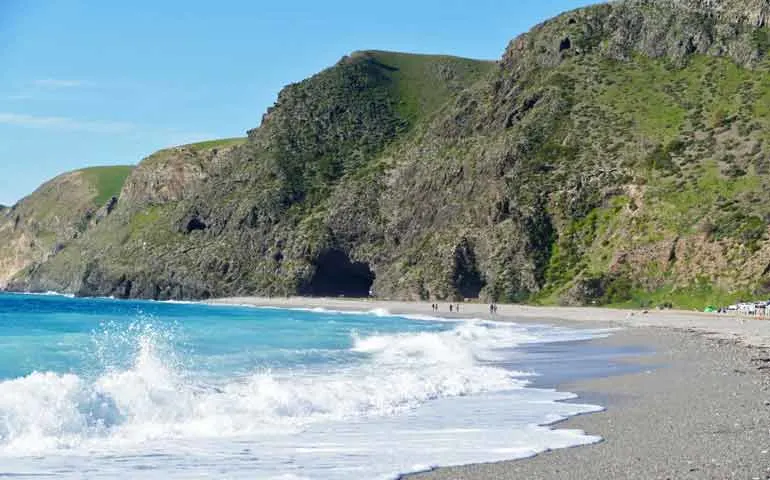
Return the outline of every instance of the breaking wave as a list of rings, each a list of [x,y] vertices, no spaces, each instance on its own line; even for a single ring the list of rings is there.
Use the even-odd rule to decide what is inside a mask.
[[[94,352],[103,368],[92,375],[39,372],[0,383],[0,455],[25,455],[61,449],[115,447],[155,439],[204,438],[292,432],[314,423],[377,416],[387,416],[414,408],[432,399],[520,389],[526,386],[526,373],[509,371],[494,365],[497,349],[513,347],[534,338],[512,328],[469,321],[447,331],[359,336],[353,332],[350,353],[361,361],[316,371],[299,370],[257,371],[238,377],[211,377],[198,374],[188,366],[183,354],[172,349],[171,332],[155,329],[151,323],[141,323],[118,331],[113,326],[93,335],[95,346]],[[128,361],[121,362],[114,349],[130,351]]]

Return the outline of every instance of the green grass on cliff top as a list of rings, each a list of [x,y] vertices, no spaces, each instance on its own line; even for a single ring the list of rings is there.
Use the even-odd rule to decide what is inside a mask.
[[[195,151],[200,151],[215,148],[222,148],[240,145],[246,142],[247,138],[245,137],[235,137],[231,138],[218,139],[189,144],[180,146],[182,147],[191,149]]]
[[[91,183],[96,187],[97,194],[94,199],[94,203],[99,206],[104,205],[110,198],[118,196],[128,176],[134,168],[134,166],[106,166],[104,167],[93,167],[84,169],[80,171],[86,178]]]
[[[355,52],[351,55],[352,60],[361,57],[372,59],[389,71],[399,103],[397,107],[401,115],[409,121],[414,122],[435,112],[450,99],[451,94],[468,87],[488,74],[495,68],[496,62],[441,55],[413,54],[371,50]]]
[[[247,137],[234,137],[230,138],[217,139],[189,144],[174,146],[162,149],[153,153],[142,161],[143,165],[149,162],[163,162],[171,155],[177,153],[181,149],[186,149],[195,153],[203,152],[217,148],[224,148],[242,145],[247,141]]]

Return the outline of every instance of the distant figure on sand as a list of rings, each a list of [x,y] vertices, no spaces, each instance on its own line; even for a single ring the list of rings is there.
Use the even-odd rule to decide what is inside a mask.
[[[453,305],[451,304],[450,303],[449,308],[450,313],[454,312],[453,311]]]

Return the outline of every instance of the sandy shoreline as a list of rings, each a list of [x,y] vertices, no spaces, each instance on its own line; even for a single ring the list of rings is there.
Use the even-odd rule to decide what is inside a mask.
[[[460,304],[460,313],[449,313],[448,304],[442,304],[438,314],[433,312],[429,303],[297,298],[243,298],[214,300],[218,304],[236,304],[290,308],[321,308],[354,311],[382,309],[394,314],[438,315],[443,317],[492,319],[506,321],[564,324],[591,327],[626,327],[606,339],[595,340],[596,344],[637,345],[658,352],[653,356],[638,360],[656,365],[640,373],[579,381],[560,385],[558,389],[578,393],[582,398],[605,398],[606,412],[572,418],[556,427],[583,430],[603,437],[606,441],[595,445],[547,452],[531,459],[439,469],[408,478],[431,480],[458,479],[620,479],[770,479],[770,322],[737,317],[674,311],[651,311],[647,313],[608,309],[511,306],[501,305],[496,316],[490,316],[487,304]]]
[[[450,318],[475,318],[508,321],[541,321],[557,322],[562,321],[630,327],[658,327],[701,332],[718,339],[735,340],[750,346],[770,348],[770,320],[757,320],[747,317],[679,311],[665,311],[651,310],[646,314],[640,311],[582,307],[539,307],[515,305],[500,305],[496,315],[490,315],[488,305],[472,303],[460,303],[460,313],[448,311],[449,303],[440,303],[439,313],[432,312],[430,302],[409,302],[295,297],[283,298],[236,297],[212,300],[207,303],[222,304],[233,304],[290,308],[323,308],[350,311],[364,311],[383,309],[394,314],[411,314],[432,315]]]
[[[609,338],[594,342],[622,345],[634,344],[654,348],[658,354],[641,360],[650,367],[640,373],[579,381],[560,385],[558,389],[574,392],[591,403],[596,397],[608,408],[603,412],[571,418],[555,427],[583,430],[603,437],[605,441],[598,444],[547,452],[530,459],[446,468],[407,477],[416,480],[481,479],[636,479],[640,480],[657,479],[770,479],[770,373],[759,369],[770,356],[769,351],[744,346],[733,341],[708,339],[704,335],[665,329],[644,327],[621,331]]]

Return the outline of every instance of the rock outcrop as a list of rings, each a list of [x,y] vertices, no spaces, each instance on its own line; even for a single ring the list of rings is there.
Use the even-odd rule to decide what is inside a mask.
[[[684,8],[707,15],[715,17],[727,23],[740,24],[747,24],[754,27],[766,27],[770,18],[770,3],[766,0],[672,0],[678,5]]]

